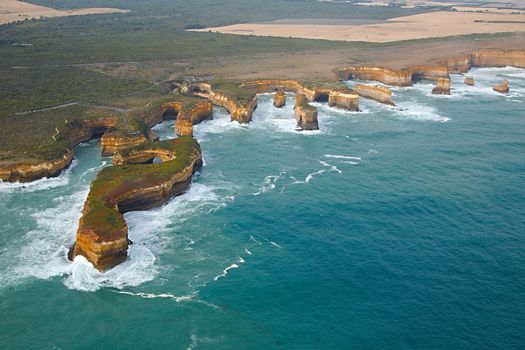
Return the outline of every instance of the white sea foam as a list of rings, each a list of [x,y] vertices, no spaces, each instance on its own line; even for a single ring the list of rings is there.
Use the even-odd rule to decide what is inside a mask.
[[[328,163],[324,161],[319,161],[321,165],[323,165],[325,167],[329,167],[330,169],[331,170],[336,172],[340,174],[342,174],[342,171],[335,166]]]
[[[4,248],[0,257],[0,265],[6,267],[0,271],[3,285],[7,286],[21,283],[31,277],[45,280],[63,275],[65,287],[82,291],[94,291],[106,287],[121,289],[132,286],[137,286],[154,278],[158,273],[158,268],[155,264],[156,259],[155,255],[161,253],[170,240],[170,236],[161,234],[172,221],[180,222],[198,211],[222,206],[227,199],[218,197],[212,188],[195,182],[188,192],[176,198],[164,206],[153,210],[127,213],[125,217],[130,229],[129,236],[133,242],[128,251],[129,259],[105,273],[98,272],[83,256],[77,256],[73,262],[68,261],[67,256],[68,249],[73,243],[83,203],[88,191],[88,187],[72,195],[55,198],[48,209],[31,214],[35,218],[38,228],[25,234],[18,242],[19,246],[10,245]]]
[[[327,158],[341,159],[352,160],[362,161],[362,158],[360,157],[353,156],[339,155],[325,154],[324,156]]]
[[[245,261],[241,256],[236,263],[233,263],[229,266],[223,270],[222,274],[218,275],[213,278],[214,281],[217,281],[222,278],[226,277],[230,270],[239,268],[239,264],[245,263]]]
[[[270,244],[278,248],[282,248],[282,246],[281,246],[275,242],[274,241],[270,241]]]
[[[248,255],[252,255],[252,252],[249,250],[245,248],[244,250]]]
[[[394,111],[396,119],[404,120],[427,121],[438,122],[446,122],[452,119],[451,118],[442,116],[439,115],[434,107],[413,101],[408,102],[404,102],[398,103],[398,107]]]

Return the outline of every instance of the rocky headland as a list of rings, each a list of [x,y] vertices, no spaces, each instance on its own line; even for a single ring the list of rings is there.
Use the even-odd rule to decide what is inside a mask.
[[[202,159],[200,147],[197,141],[187,135],[173,140],[150,142],[118,152],[115,157],[115,166],[106,167],[98,173],[90,188],[79,224],[75,245],[70,252],[70,260],[79,255],[85,256],[99,271],[104,271],[126,261],[129,242],[128,235],[128,227],[122,214],[130,211],[150,209],[163,203],[171,198],[184,192],[190,186],[192,175],[202,166]],[[156,157],[162,159],[163,163],[146,164]]]
[[[196,97],[170,95],[172,96],[161,96],[161,100],[150,104],[141,110],[131,111],[121,114],[105,111],[82,110],[76,118],[66,116],[61,121],[58,117],[55,126],[49,126],[49,138],[43,138],[47,144],[44,155],[39,155],[41,147],[36,147],[36,151],[32,151],[31,156],[17,157],[10,159],[0,159],[0,180],[11,182],[30,182],[41,178],[58,176],[64,168],[68,167],[72,160],[74,147],[80,143],[88,141],[96,137],[101,137],[101,153],[105,156],[111,156],[119,150],[139,145],[156,139],[155,133],[150,128],[166,119],[177,119],[176,126],[178,135],[192,135],[193,125],[207,119],[211,119],[213,111],[212,105],[209,101]],[[73,117],[78,112],[72,112]]]

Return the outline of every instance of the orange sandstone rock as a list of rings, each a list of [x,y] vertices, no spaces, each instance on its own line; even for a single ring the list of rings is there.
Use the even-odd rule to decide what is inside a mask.
[[[318,113],[317,109],[313,106],[309,105],[308,100],[305,95],[299,94],[296,97],[296,103],[294,108],[297,125],[300,129],[305,130],[319,130],[318,121]]]
[[[470,86],[474,86],[475,83],[473,78],[471,77],[466,77],[464,82],[465,84]]]
[[[436,87],[433,88],[432,93],[433,94],[443,94],[450,95],[450,79],[446,78],[439,78],[437,81]]]
[[[509,91],[509,85],[508,80],[505,79],[501,84],[498,84],[493,87],[493,90],[497,92],[504,93],[508,93]]]
[[[275,93],[273,103],[274,107],[279,108],[281,108],[286,105],[286,96],[285,92],[281,90]]]
[[[355,90],[361,97],[374,100],[381,103],[393,106],[395,105],[392,99],[392,92],[389,88],[381,86],[374,86],[361,84],[357,84],[353,86]]]

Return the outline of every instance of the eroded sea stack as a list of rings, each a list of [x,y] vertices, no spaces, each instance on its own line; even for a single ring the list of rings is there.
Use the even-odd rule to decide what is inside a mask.
[[[279,108],[281,108],[285,106],[286,104],[286,96],[285,92],[281,90],[282,91],[277,91],[274,96],[273,103],[274,107]]]
[[[469,86],[474,86],[475,82],[473,78],[471,77],[466,77],[464,83]]]
[[[507,79],[504,79],[502,83],[498,84],[493,87],[493,90],[500,93],[508,93],[509,91],[509,83]]]
[[[450,79],[446,78],[439,78],[436,83],[436,87],[433,88],[432,93],[433,94],[443,94],[450,95]]]
[[[202,164],[202,157],[198,142],[189,136],[184,136],[176,139],[159,142],[150,142],[121,151],[115,155],[115,163],[121,165],[107,167],[100,171],[91,186],[90,191],[84,205],[82,216],[80,220],[75,244],[70,253],[71,259],[79,255],[86,257],[99,271],[105,271],[121,263],[126,260],[129,241],[128,236],[128,227],[122,214],[130,211],[150,209],[163,203],[172,197],[180,194],[187,189],[191,182],[192,175]],[[162,159],[163,163],[145,164],[149,162],[156,157]]]
[[[318,112],[316,107],[310,105],[308,99],[303,94],[297,94],[296,97],[296,103],[294,108],[295,116],[297,123],[298,127],[303,130],[319,130],[318,121]]]

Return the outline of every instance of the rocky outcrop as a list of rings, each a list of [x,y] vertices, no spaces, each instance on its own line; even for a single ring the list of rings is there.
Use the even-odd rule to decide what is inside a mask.
[[[135,132],[123,134],[115,132],[106,133],[102,136],[101,141],[101,152],[102,156],[111,156],[120,149],[136,146],[146,142],[154,138],[153,134],[145,136],[142,132],[138,131],[139,132]]]
[[[273,103],[274,107],[279,108],[281,108],[285,106],[286,104],[286,96],[285,92],[281,90],[282,91],[277,91],[274,96]]]
[[[450,79],[446,78],[439,78],[437,81],[436,87],[433,88],[432,93],[433,94],[443,94],[450,95]]]
[[[224,108],[230,113],[230,117],[232,121],[236,121],[240,123],[247,123],[251,121],[252,115],[257,106],[257,97],[255,91],[251,91],[243,88],[232,82],[223,83],[211,84],[206,83],[192,84],[185,84],[179,89],[183,93],[205,98],[212,102],[213,104]]]
[[[392,99],[392,92],[389,88],[381,86],[376,86],[360,84],[354,85],[354,89],[359,95],[361,97],[369,99],[374,100],[381,103],[393,106],[395,105]]]
[[[243,86],[254,88],[259,93],[263,93],[281,91],[293,92],[299,95],[303,95],[311,102],[322,102],[327,101],[331,106],[352,111],[359,111],[359,95],[351,89],[341,84],[326,83],[322,82],[289,80],[269,79],[253,81],[243,84]]]
[[[297,123],[298,128],[302,130],[319,130],[318,121],[318,113],[317,109],[313,106],[309,105],[308,99],[303,94],[297,94],[296,97],[296,103],[294,108],[295,116]]]
[[[403,86],[412,86],[412,71],[408,70],[402,70],[398,71],[380,67],[368,66],[360,66],[358,67],[353,67],[341,68],[336,70],[336,78],[338,81],[351,80],[368,80],[377,81],[388,85]]]
[[[41,178],[58,176],[64,168],[66,168],[71,162],[73,158],[73,152],[70,148],[60,159],[48,161],[44,161],[34,164],[8,164],[7,162],[3,164],[0,163],[0,180],[10,182],[29,182]]]
[[[86,257],[99,271],[105,271],[117,265],[126,260],[129,241],[128,236],[128,227],[122,214],[130,211],[150,209],[163,203],[172,197],[183,193],[191,183],[192,174],[202,165],[201,151],[197,141],[190,137],[181,137],[173,140],[148,143],[126,150],[122,153],[116,155],[117,163],[123,165],[108,167],[100,171],[92,184],[85,203],[76,238],[76,242],[69,255],[71,259],[79,255]],[[159,157],[166,161],[161,163],[149,164],[135,164],[147,161],[152,157]]]
[[[509,91],[509,84],[508,80],[505,79],[501,84],[498,84],[493,87],[493,90],[500,93],[508,93]]]
[[[465,84],[469,86],[474,86],[475,83],[473,78],[471,77],[466,77],[464,81]]]
[[[353,90],[349,91],[343,90],[331,90],[329,94],[328,105],[332,107],[336,107],[347,110],[352,111],[359,111],[358,105],[359,101],[359,95],[354,92]]]
[[[167,103],[163,105],[164,113],[169,112],[170,115],[176,118],[175,129],[176,134],[180,136],[193,136],[193,126],[200,123],[205,120],[209,120],[213,119],[213,104],[209,101],[203,100],[198,102],[194,101],[185,103],[178,101]]]

